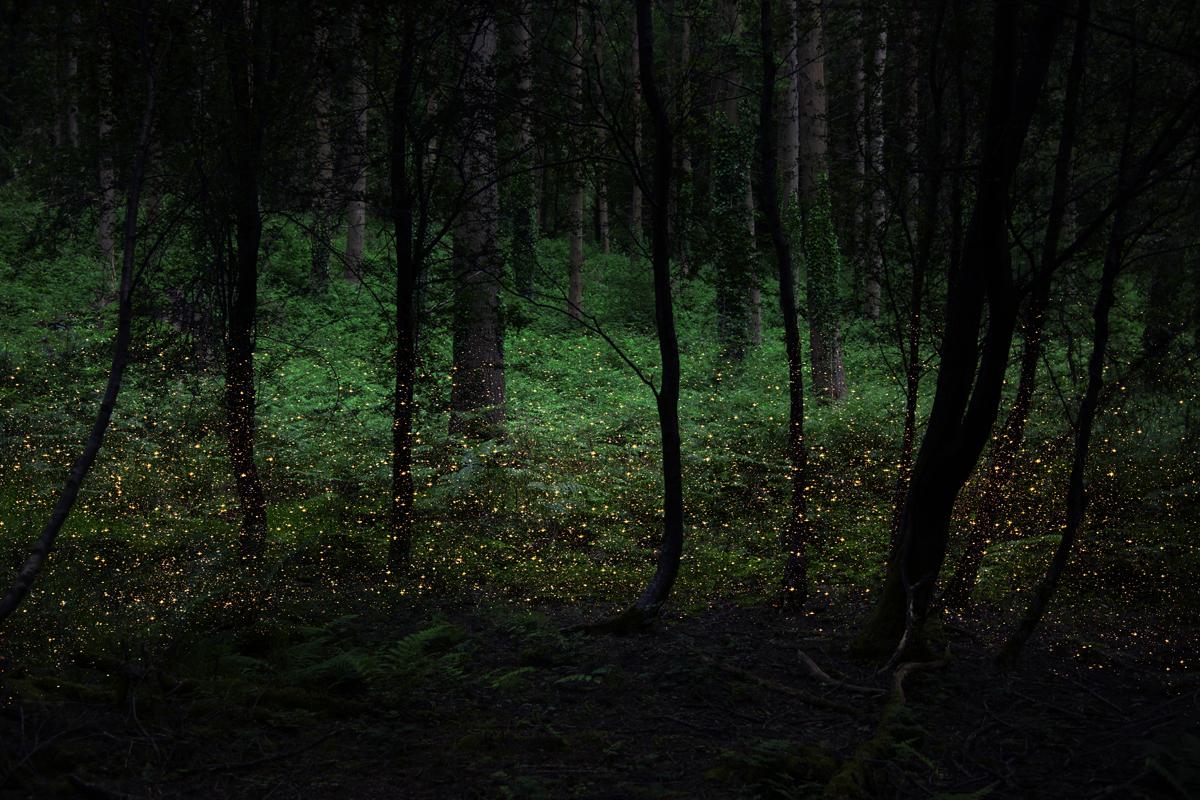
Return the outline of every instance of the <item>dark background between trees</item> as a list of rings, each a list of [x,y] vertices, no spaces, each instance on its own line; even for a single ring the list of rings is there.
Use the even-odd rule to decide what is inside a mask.
[[[1197,260],[1200,22],[1192,2],[895,0],[885,3],[791,0],[335,2],[30,2],[0,1],[0,564],[1,793],[90,797],[366,793],[402,782],[413,795],[630,796],[634,785],[654,796],[1188,796],[1200,790],[1194,669],[1200,271]]]

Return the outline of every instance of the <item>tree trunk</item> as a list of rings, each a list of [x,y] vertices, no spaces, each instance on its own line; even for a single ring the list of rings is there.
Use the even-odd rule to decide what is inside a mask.
[[[581,319],[583,292],[585,174],[585,165],[579,154],[580,148],[576,146],[571,170],[572,190],[570,210],[570,223],[569,244],[570,266],[567,302],[567,313],[574,319]],[[581,2],[576,2],[574,14],[574,30],[571,45],[571,75],[572,107],[575,124],[578,125],[583,113],[583,42],[582,19],[583,11]],[[572,138],[578,145],[580,136],[576,131]]]
[[[799,608],[807,596],[807,576],[811,535],[806,509],[807,455],[804,436],[803,359],[795,299],[791,244],[780,210],[776,174],[779,167],[776,161],[775,125],[773,118],[774,89],[776,80],[773,41],[773,17],[771,0],[761,0],[760,17],[762,72],[759,112],[759,146],[761,165],[760,207],[770,233],[777,265],[781,313],[783,317],[789,380],[788,454],[790,467],[791,500],[788,524],[784,537],[787,558],[784,569],[781,600],[785,608]],[[785,163],[783,170],[785,177],[789,169]],[[792,196],[785,193],[785,202]]]
[[[368,152],[368,96],[365,76],[366,66],[360,54],[362,47],[362,8],[356,7],[352,12],[352,28],[351,39],[353,51],[348,89],[348,97],[351,117],[348,163],[350,184],[346,208],[345,278],[353,282],[361,282],[366,230],[366,203]]]
[[[786,78],[784,93],[782,129],[778,147],[779,170],[782,180],[782,198],[777,202],[785,211],[790,205],[799,208],[800,198],[800,95],[801,69],[799,53],[800,42],[797,26],[798,0],[785,0],[785,12],[787,23],[784,42]],[[791,245],[789,237],[789,255]],[[784,213],[781,209],[781,220]]]
[[[330,219],[333,212],[331,197],[334,178],[334,162],[331,120],[332,106],[330,84],[328,27],[319,21],[314,34],[314,47],[316,59],[314,89],[314,119],[316,136],[315,175],[313,190],[310,283],[317,288],[323,287],[328,281],[331,239]]]
[[[535,218],[538,204],[537,188],[540,175],[534,172],[534,146],[532,120],[533,61],[532,46],[532,14],[530,0],[520,0],[512,32],[513,60],[516,65],[519,118],[516,139],[516,174],[510,181],[513,232],[512,243],[513,278],[520,295],[532,298],[535,275],[537,270],[536,244],[538,223]]]
[[[235,115],[232,122],[233,192],[236,249],[230,267],[225,350],[225,394],[228,445],[242,519],[239,547],[244,559],[257,559],[265,552],[267,535],[266,500],[255,458],[256,424],[256,396],[254,361],[258,265],[262,225],[259,207],[259,171],[261,167],[263,125],[260,93],[264,91],[260,73],[248,60],[262,43],[262,20],[247,18],[239,4],[233,3],[229,11],[227,51]]]
[[[631,148],[634,161],[640,164],[642,151],[642,88],[639,64],[640,53],[638,24],[636,17],[632,35],[632,96],[631,100],[632,118]],[[637,252],[643,239],[643,205],[642,186],[636,178],[632,183],[629,207],[628,225],[633,252]]]
[[[416,299],[420,267],[414,251],[414,202],[408,168],[408,144],[407,129],[412,92],[414,22],[411,16],[406,18],[392,102],[392,127],[389,151],[392,216],[396,262],[395,285],[395,342],[392,441],[392,495],[388,560],[389,571],[401,576],[410,566],[413,530],[414,488],[412,473],[413,405],[417,355]]]
[[[828,179],[827,151],[828,141],[824,59],[820,4],[815,0],[797,0],[797,23],[799,27],[799,104],[802,135],[800,143],[800,191],[806,255],[810,356],[814,397],[819,401],[829,402],[843,400],[847,392],[841,353],[837,292],[840,259],[833,230],[827,183]]]
[[[664,101],[659,92],[655,76],[652,0],[637,0],[638,64],[642,92],[653,121],[654,151],[652,170],[653,187],[650,193],[652,242],[651,255],[655,300],[655,316],[661,362],[661,383],[656,396],[662,445],[662,468],[664,483],[664,530],[655,574],[634,607],[640,617],[653,617],[668,598],[678,573],[682,553],[684,520],[681,448],[678,410],[680,378],[680,362],[673,312],[670,272],[669,210],[673,136]]]
[[[115,249],[116,207],[116,181],[112,152],[113,146],[112,133],[115,122],[113,110],[113,46],[110,33],[102,23],[98,36],[99,53],[97,66],[98,100],[98,172],[99,194],[98,233],[99,248],[104,269],[103,298],[110,299],[116,294],[118,276],[116,268]]]
[[[143,48],[141,55],[146,74],[145,104],[127,187],[122,247],[122,265],[117,293],[118,311],[112,358],[103,396],[87,440],[66,478],[50,515],[29,555],[0,601],[0,623],[10,616],[27,596],[37,575],[48,558],[100,450],[120,392],[132,336],[133,296],[141,190],[150,148],[152,123],[156,99],[156,76],[148,55]]]
[[[876,21],[878,14],[874,14],[869,32],[869,45],[863,52],[864,91],[863,102],[864,175],[868,187],[865,192],[869,205],[862,234],[866,258],[865,312],[868,319],[878,321],[880,315],[881,281],[883,262],[883,240],[887,214],[882,171],[884,138],[882,104],[884,71],[887,58],[887,38],[886,27]]]
[[[923,652],[923,625],[945,555],[952,507],[989,437],[999,405],[1016,318],[1007,227],[1011,183],[1033,112],[1042,91],[1062,17],[1061,8],[1045,7],[1034,24],[1019,82],[1016,78],[1017,9],[1013,3],[996,4],[991,86],[974,212],[963,246],[963,268],[949,289],[936,392],[926,431],[914,465],[903,512],[898,543],[878,605],[856,645],[861,651],[902,655]],[[986,335],[981,350],[979,340],[985,302],[988,310]]]
[[[496,179],[495,59],[496,49],[496,21],[490,12],[485,9],[468,19],[462,42],[468,56],[462,96],[464,107],[460,122],[460,172],[466,184],[463,205],[454,223],[454,274],[453,366],[449,433],[479,439],[503,435],[505,412],[505,382],[503,352],[503,330],[499,301],[499,272],[501,265],[498,243],[499,200]]]

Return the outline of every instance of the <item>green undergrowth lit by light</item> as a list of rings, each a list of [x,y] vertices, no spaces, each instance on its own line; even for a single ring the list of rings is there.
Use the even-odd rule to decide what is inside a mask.
[[[404,577],[384,575],[390,466],[391,301],[386,232],[372,231],[365,286],[334,280],[320,293],[306,286],[310,240],[290,223],[268,220],[257,339],[258,457],[268,493],[271,548],[253,575],[244,574],[236,556],[237,510],[224,443],[219,344],[204,339],[203,288],[177,283],[182,274],[195,274],[186,242],[173,243],[139,296],[132,361],[107,441],[52,559],[10,635],[37,639],[60,657],[116,639],[167,642],[219,626],[256,604],[319,616],[384,607],[421,594],[530,603],[612,604],[630,600],[653,571],[662,493],[654,398],[609,343],[574,326],[563,314],[505,295],[508,425],[505,439],[471,444],[447,436],[450,352],[446,252],[437,252],[423,295],[416,429],[417,532],[412,572]],[[780,537],[787,518],[786,365],[777,299],[768,281],[763,292],[764,343],[730,364],[716,343],[715,287],[702,274],[676,284],[683,379],[681,399],[687,539],[677,601],[684,608],[723,599],[757,604],[773,598],[782,564]],[[33,541],[90,423],[106,376],[113,310],[94,302],[100,269],[86,236],[28,250],[20,233],[39,211],[10,183],[1,199],[0,261],[0,564],[9,576]],[[1112,403],[1098,422],[1088,527],[1063,600],[1076,603],[1098,589],[1182,609],[1200,559],[1184,528],[1196,501],[1193,387],[1164,385],[1128,403]],[[850,397],[834,407],[810,403],[805,424],[812,472],[808,506],[818,541],[811,575],[819,591],[873,589],[883,573],[897,476],[904,398],[886,331],[855,321],[843,333]],[[1011,536],[990,545],[979,595],[1004,605],[1040,572],[1057,539],[1069,446],[1059,398],[1044,385],[1007,506]],[[658,358],[648,266],[637,258],[588,252],[584,302],[626,356],[657,381]],[[565,242],[539,241],[539,291],[553,297],[567,276]],[[1135,303],[1128,303],[1115,351],[1126,357],[1140,337]],[[978,480],[969,485],[957,510],[956,530],[974,524]],[[1048,357],[1064,374],[1070,354],[1052,348]]]

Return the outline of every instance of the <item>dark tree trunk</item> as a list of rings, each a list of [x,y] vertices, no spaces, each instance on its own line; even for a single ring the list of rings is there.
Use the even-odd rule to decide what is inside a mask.
[[[770,233],[777,265],[781,312],[783,316],[789,380],[788,452],[790,468],[791,496],[790,513],[784,543],[788,557],[784,569],[781,601],[784,608],[795,608],[803,604],[807,593],[807,578],[811,533],[807,517],[805,487],[807,476],[807,457],[804,432],[803,359],[795,299],[791,243],[781,216],[778,191],[774,112],[773,108],[776,70],[773,41],[773,13],[771,0],[761,0],[760,8],[762,67],[759,115],[759,148],[761,163],[760,205]],[[794,170],[794,165],[785,165],[784,174],[790,178],[789,170]]]
[[[1016,46],[1017,6],[1011,2],[996,3],[991,87],[975,207],[964,245],[963,266],[948,291],[941,361],[931,415],[912,472],[900,526],[899,539],[878,604],[857,645],[864,652],[922,651],[922,627],[945,555],[952,507],[989,437],[999,404],[1016,318],[1016,309],[1006,225],[1010,206],[1010,187],[1024,139],[1047,72],[1063,14],[1057,6],[1046,7],[1040,14],[1018,79]],[[979,342],[985,299],[988,311],[986,333],[981,349]]]
[[[256,391],[254,375],[255,326],[257,310],[257,277],[262,224],[259,208],[258,179],[262,148],[261,83],[252,84],[253,76],[263,75],[249,63],[251,49],[243,39],[248,35],[257,43],[261,43],[261,18],[245,21],[241,3],[231,3],[227,22],[231,30],[227,44],[234,109],[232,154],[236,252],[231,259],[225,349],[225,394],[228,446],[242,518],[239,546],[243,557],[251,559],[261,556],[266,546],[267,528],[265,495],[255,459],[256,415]]]
[[[969,603],[988,544],[1002,534],[1001,509],[1023,441],[1025,429],[1031,411],[1038,364],[1041,357],[1044,327],[1052,275],[1057,265],[1058,252],[1069,200],[1070,168],[1076,133],[1078,108],[1087,49],[1090,0],[1080,0],[1071,61],[1068,72],[1052,192],[1038,270],[1035,276],[1027,313],[1018,387],[1012,408],[995,442],[984,480],[981,509],[974,526],[970,527],[963,553],[946,587],[942,601],[947,608],[960,609]]]
[[[660,94],[655,74],[652,0],[637,0],[638,61],[641,89],[653,121],[654,149],[652,170],[653,184],[646,198],[651,208],[652,261],[656,324],[662,368],[661,383],[656,396],[662,444],[662,467],[664,483],[664,531],[655,574],[634,607],[643,617],[653,617],[668,598],[678,573],[683,545],[684,510],[683,505],[681,449],[678,409],[680,380],[680,361],[673,312],[670,273],[669,210],[673,136],[664,101]]]
[[[50,515],[29,555],[0,602],[0,623],[12,614],[28,594],[36,577],[50,554],[100,450],[120,392],[132,336],[133,294],[141,194],[151,142],[151,131],[156,99],[156,76],[147,51],[146,18],[142,16],[142,59],[146,72],[145,106],[128,181],[122,245],[122,266],[117,290],[118,312],[112,359],[104,393],[92,427],[82,451],[73,464]],[[149,12],[143,7],[143,15]]]
[[[392,495],[388,557],[388,569],[395,575],[404,575],[410,564],[413,529],[414,487],[412,475],[413,407],[416,364],[416,299],[420,266],[415,256],[413,236],[414,222],[412,189],[408,169],[408,145],[407,128],[412,95],[413,51],[413,22],[410,17],[405,23],[398,73],[393,91],[390,160],[391,197],[396,261],[395,286],[395,346],[392,437]]]

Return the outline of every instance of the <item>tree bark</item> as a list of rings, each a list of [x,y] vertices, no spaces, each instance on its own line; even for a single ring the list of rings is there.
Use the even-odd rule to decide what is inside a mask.
[[[865,226],[862,233],[866,257],[865,313],[869,320],[878,321],[880,315],[881,281],[883,262],[883,239],[887,216],[882,171],[884,138],[882,104],[884,70],[887,58],[887,28],[874,20],[879,15],[874,15],[868,32],[870,45],[863,51],[864,93],[863,101],[864,147],[864,173],[867,186],[865,193],[869,206],[865,216]]]
[[[519,292],[524,297],[532,297],[537,264],[536,245],[538,222],[536,218],[538,205],[537,188],[541,175],[534,172],[534,142],[532,120],[533,61],[532,46],[532,14],[530,0],[520,0],[512,32],[513,56],[517,74],[518,112],[519,116],[516,139],[516,158],[517,174],[511,179],[513,239],[512,244],[513,278]]]
[[[807,577],[811,534],[806,508],[807,455],[804,437],[803,357],[796,309],[790,237],[783,222],[778,200],[775,130],[773,106],[776,77],[773,42],[773,13],[771,0],[760,0],[760,25],[762,72],[759,112],[759,148],[761,163],[760,205],[771,236],[777,268],[781,313],[783,317],[789,380],[788,450],[791,493],[790,512],[783,542],[787,555],[783,576],[781,601],[785,608],[799,608],[807,596]],[[784,176],[788,175],[788,165],[783,165]],[[792,196],[785,193],[785,203]]]
[[[639,63],[640,53],[638,24],[636,16],[632,34],[632,90],[631,107],[633,108],[632,121],[631,147],[634,160],[640,163],[642,152],[642,88]],[[643,203],[642,186],[638,180],[634,180],[632,184],[629,207],[628,226],[633,247],[633,251],[637,252],[643,239]]]
[[[453,366],[449,433],[470,438],[483,439],[502,435],[505,416],[505,381],[503,351],[503,329],[499,301],[499,272],[501,261],[498,245],[499,200],[496,179],[495,59],[496,49],[496,23],[493,14],[485,8],[469,16],[462,40],[468,59],[462,94],[464,108],[460,122],[460,172],[466,185],[463,204],[454,224],[454,277]]]

